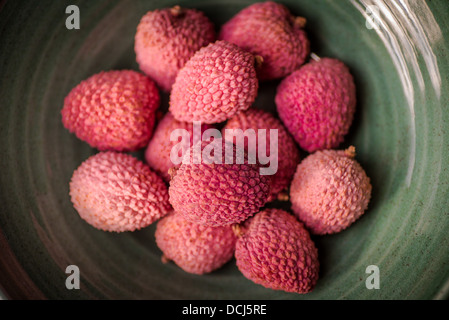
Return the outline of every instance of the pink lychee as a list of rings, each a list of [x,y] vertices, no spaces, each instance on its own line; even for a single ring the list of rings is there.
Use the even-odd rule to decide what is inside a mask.
[[[155,119],[155,112],[160,103],[159,93],[154,82],[142,74],[131,70],[101,72],[90,77],[74,87],[66,97],[62,111],[62,119],[63,125],[80,139],[86,142],[92,147],[102,151],[108,150],[117,151],[134,151],[146,146],[151,137]]]
[[[70,183],[70,192],[71,200],[80,217],[96,228],[106,231],[113,231],[117,232],[132,231],[146,227],[165,215],[172,210],[169,201],[168,190],[162,179],[145,164],[128,154],[113,152],[99,152],[86,160],[74,171]]]
[[[347,228],[359,218],[366,210],[370,200],[372,187],[369,178],[359,163],[354,158],[356,150],[352,147],[344,151],[338,150],[328,150],[318,151],[305,158],[298,166],[290,188],[290,199],[292,203],[292,209],[297,216],[308,228],[312,233],[320,235],[337,233]]]
[[[193,55],[196,51],[214,41],[216,36],[213,23],[209,19],[203,12],[195,9],[182,8],[178,6],[172,8],[158,9],[147,12],[142,18],[137,28],[134,47],[137,61],[141,70],[155,81],[161,89],[168,92],[171,88],[178,72]]]
[[[259,79],[264,80],[282,78],[299,68],[305,61],[310,52],[310,45],[306,32],[304,31],[305,19],[301,17],[294,17],[284,5],[274,2],[268,1],[253,4],[245,8],[235,15],[233,18],[223,25],[219,34],[219,39],[231,42],[250,52],[263,58],[263,62],[258,72]]]
[[[319,268],[318,251],[307,230],[294,216],[283,210],[277,209],[267,209],[258,213],[253,217],[246,221],[242,227],[237,227],[237,232],[240,236],[236,243],[235,256],[237,266],[244,276],[255,283],[271,289],[304,294],[313,291],[319,276]]]
[[[207,123],[217,123],[225,121],[240,111],[248,109],[256,98],[258,89],[258,82],[255,69],[255,57],[237,46],[225,41],[217,41],[199,50],[195,54],[178,73],[170,95],[170,111],[177,120],[190,122],[195,121],[201,121]]]
[[[185,130],[189,136],[186,146],[182,146],[187,148],[193,145],[194,141],[200,141],[203,132],[212,127],[206,124],[200,125],[198,132],[194,131],[193,124],[188,122],[178,121],[168,111],[157,125],[152,138],[145,151],[145,158],[150,167],[154,170],[167,182],[170,180],[169,169],[173,167],[179,167],[179,164],[174,164],[171,159],[171,151],[180,143],[177,137],[175,140],[171,139],[171,135],[178,129]],[[176,154],[180,157],[182,156],[182,149],[180,148]]]
[[[232,230],[231,226],[213,227],[195,224],[186,220],[181,214],[174,212],[163,218],[158,222],[155,234],[156,242],[158,246],[163,253],[163,261],[171,260],[182,269],[187,272],[195,274],[202,274],[209,273],[221,267],[233,258],[234,251],[237,238]]]
[[[303,149],[309,152],[319,150],[336,148],[342,142],[352,123],[356,104],[356,93],[353,78],[348,69],[341,61],[334,59],[322,58],[318,61],[312,61],[306,64],[283,80],[278,87],[275,99],[279,116],[288,130]]]
[[[271,176],[271,193],[269,201],[276,199],[284,191],[288,188],[290,184],[297,166],[300,161],[299,151],[294,140],[285,128],[280,120],[270,113],[259,109],[251,108],[243,112],[240,112],[228,121],[223,129],[223,135],[227,140],[231,139],[235,140],[232,135],[228,137],[226,134],[226,129],[241,129],[243,133],[240,138],[244,138],[244,134],[246,130],[250,129],[254,130],[256,144],[252,145],[248,143],[249,139],[244,139],[245,149],[259,156],[258,147],[260,143],[258,137],[258,130],[266,129],[266,148],[263,152],[265,157],[269,155],[273,157],[273,161],[277,162],[277,170],[275,174]],[[270,150],[270,130],[276,130],[277,134],[277,143],[274,142],[275,150]],[[273,165],[269,163],[264,166]]]
[[[191,147],[189,153],[184,156],[182,165],[175,171],[170,183],[169,191],[170,201],[175,211],[180,212],[188,221],[209,226],[222,226],[242,222],[257,212],[266,202],[270,193],[270,179],[264,175],[260,175],[258,164],[248,164],[247,156],[240,160],[236,155],[237,149],[235,145],[222,139],[215,139],[212,144],[207,141],[202,141]]]

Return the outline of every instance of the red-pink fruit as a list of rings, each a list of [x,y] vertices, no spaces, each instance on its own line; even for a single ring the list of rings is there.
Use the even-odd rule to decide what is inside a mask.
[[[322,58],[318,61],[313,61],[303,66],[283,80],[278,87],[275,99],[279,116],[288,130],[303,149],[309,152],[319,150],[336,148],[342,142],[352,123],[356,104],[356,93],[353,78],[348,69],[343,63],[335,59]]]
[[[96,228],[106,231],[113,231],[117,232],[132,231],[146,227],[172,210],[169,201],[168,190],[162,179],[145,164],[137,159],[127,154],[112,152],[100,152],[90,157],[75,170],[70,181],[70,192],[71,200],[80,217]]]
[[[181,214],[174,212],[165,217],[158,222],[155,234],[156,242],[158,246],[163,253],[163,261],[171,260],[182,269],[187,272],[195,274],[203,274],[211,272],[221,267],[233,258],[235,247],[235,243],[237,238],[230,226],[216,227],[211,227],[192,223],[184,219]]]
[[[203,132],[212,126],[206,124],[200,125],[198,132],[194,132],[193,128],[193,124],[188,122],[178,121],[168,112],[160,121],[155,130],[152,138],[145,151],[145,158],[150,167],[154,170],[167,182],[170,180],[169,169],[173,167],[179,167],[179,163],[174,165],[170,157],[173,148],[179,143],[178,139],[172,141],[171,134],[178,129],[186,130],[190,137],[189,142],[190,144],[185,148],[192,146],[194,141],[199,141]],[[182,157],[182,151],[181,148],[178,152],[178,156]]]
[[[284,5],[269,1],[254,4],[246,7],[225,24],[222,27],[219,35],[219,39],[226,40],[233,43],[250,52],[263,58],[263,62],[260,69],[258,69],[258,75],[261,80],[282,78],[299,68],[305,61],[310,51],[310,45],[306,33],[303,29],[305,23],[305,19],[300,17],[294,17]]]
[[[177,120],[190,122],[195,121],[201,121],[207,123],[218,123],[227,120],[238,112],[248,109],[252,104],[257,96],[258,84],[255,68],[255,60],[254,56],[235,45],[224,41],[218,41],[198,50],[178,73],[170,95],[170,111]]]
[[[259,173],[259,166],[255,164],[248,164],[247,157],[243,159],[242,164],[237,164],[236,149],[235,145],[222,139],[215,139],[214,144],[219,147],[221,146],[221,150],[217,151],[208,148],[213,145],[206,141],[196,144],[191,148],[189,153],[184,157],[183,162],[171,180],[169,190],[170,201],[175,211],[180,212],[188,220],[195,223],[216,227],[242,222],[255,213],[265,204],[270,193],[270,179],[266,176]],[[205,160],[204,155],[213,154],[214,159]],[[202,152],[203,158],[199,161],[198,156]],[[190,157],[189,164],[184,162]],[[202,151],[196,153],[195,148]],[[226,153],[226,149],[233,153]]]
[[[170,91],[178,72],[197,50],[216,40],[214,26],[210,20],[202,12],[195,9],[189,9],[176,6],[172,8],[160,9],[147,12],[142,18],[137,28],[134,47],[136,55],[136,59],[142,71],[154,80],[163,91]]]
[[[354,158],[356,150],[352,147],[345,151],[329,150],[318,151],[308,156],[299,164],[290,188],[290,199],[292,203],[292,209],[297,216],[308,228],[312,233],[320,235],[337,233],[347,228],[353,223],[366,211],[371,195],[372,186],[365,172],[358,162]]]
[[[118,151],[134,151],[146,146],[151,137],[155,119],[155,112],[160,103],[159,93],[154,82],[142,74],[131,70],[101,72],[88,78],[72,89],[65,99],[62,111],[62,119],[63,125],[80,139],[86,142],[92,147],[103,151],[107,150]]]
[[[262,150],[267,155],[273,155],[273,159],[277,162],[277,172],[271,178],[271,193],[269,201],[276,199],[280,193],[284,191],[289,187],[297,166],[300,161],[299,151],[294,140],[287,131],[279,119],[275,118],[271,113],[261,110],[251,108],[236,115],[228,121],[223,130],[223,137],[228,140],[232,140],[233,136],[226,136],[226,129],[242,129],[243,135],[239,138],[244,138],[244,134],[246,130],[250,129],[254,130],[256,141],[256,145],[248,145],[248,139],[244,139],[245,150],[258,155],[259,153],[258,149],[259,143],[258,134],[258,130],[262,129],[266,129],[266,150]],[[270,130],[277,130],[277,143],[274,144],[277,150],[270,150]],[[271,166],[269,163],[264,166]]]
[[[304,294],[313,290],[319,277],[319,268],[318,251],[307,230],[296,218],[284,210],[276,209],[267,209],[258,213],[252,218],[245,222],[243,226],[235,228],[240,236],[236,243],[235,256],[237,266],[244,276],[255,283],[271,289]]]

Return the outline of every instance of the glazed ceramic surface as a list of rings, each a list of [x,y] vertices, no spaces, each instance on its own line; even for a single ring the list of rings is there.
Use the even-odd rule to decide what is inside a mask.
[[[371,178],[373,189],[372,199],[365,215],[350,228],[336,235],[313,237],[319,250],[321,269],[318,284],[312,293],[301,295],[266,289],[245,279],[232,261],[219,270],[207,275],[198,276],[185,273],[173,263],[163,264],[154,239],[155,224],[138,232],[117,234],[96,230],[81,219],[73,208],[68,194],[70,177],[75,168],[96,151],[63,128],[60,114],[64,97],[82,80],[102,70],[121,69],[138,69],[133,48],[135,31],[140,19],[148,10],[179,5],[203,10],[218,27],[252,1],[5,1],[0,12],[0,286],[4,298],[47,299],[443,299],[448,297],[449,289],[449,46],[449,2],[442,0],[427,1],[335,0],[308,1],[304,0],[283,1],[295,15],[305,16],[313,53],[340,59],[349,66],[357,84],[357,106],[356,119],[342,148],[352,144],[356,147],[358,160]],[[278,80],[261,84],[255,107],[275,111],[274,96]],[[80,29],[66,29],[66,7],[73,4],[80,9]],[[76,265],[80,272],[80,289],[68,290],[65,285],[68,265]],[[367,266],[378,266],[380,289],[367,289]],[[291,204],[278,202],[269,205],[289,209]],[[164,94],[162,109],[167,110],[168,96]]]

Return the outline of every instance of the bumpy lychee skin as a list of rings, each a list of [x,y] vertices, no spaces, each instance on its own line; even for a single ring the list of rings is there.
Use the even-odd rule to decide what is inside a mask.
[[[62,111],[62,119],[63,125],[80,139],[86,142],[92,147],[104,151],[108,150],[117,151],[134,151],[146,146],[152,135],[155,119],[155,112],[161,102],[158,90],[154,82],[142,74],[131,70],[107,71],[101,72],[88,78],[72,89],[65,99]]]
[[[165,217],[158,222],[155,234],[156,242],[158,246],[163,253],[163,260],[171,260],[182,269],[187,272],[195,274],[202,274],[209,273],[221,267],[233,258],[234,251],[237,238],[232,230],[231,226],[213,227],[195,224],[188,221],[179,213],[174,212]]]
[[[235,255],[237,267],[245,277],[267,288],[302,294],[310,292],[314,289],[319,277],[319,268],[318,251],[307,230],[294,216],[283,210],[277,209],[268,209],[258,213],[247,221],[242,227],[237,229],[240,236],[236,244]]]
[[[281,78],[286,76],[301,66],[305,61],[310,51],[310,45],[306,32],[304,31],[305,19],[300,17],[294,17],[284,5],[269,1],[254,4],[246,7],[225,24],[223,25],[219,34],[219,39],[231,42],[250,52],[263,58],[263,63],[258,71],[259,79],[264,80]]]
[[[237,149],[235,145],[222,139],[216,139],[213,144],[203,141],[192,146],[189,153],[184,156],[183,162],[170,181],[169,193],[170,202],[175,210],[183,214],[185,218],[191,222],[215,227],[229,225],[243,221],[257,212],[266,202],[270,193],[270,180],[268,176],[260,175],[258,164],[248,164],[247,158],[242,158],[241,165],[237,163],[236,153]],[[213,149],[214,144],[222,150]],[[210,153],[215,159],[207,158]],[[232,150],[231,154],[224,150]],[[201,162],[198,156],[202,154]],[[216,163],[221,160],[221,164]]]
[[[176,6],[172,8],[160,9],[147,12],[142,18],[137,28],[135,39],[135,46],[136,59],[142,71],[157,82],[160,88],[165,91],[170,91],[178,72],[193,55],[198,50],[202,47],[214,41],[216,36],[213,23],[209,19],[204,13],[195,9],[189,9]]]
[[[256,98],[258,89],[258,82],[255,69],[255,57],[237,46],[225,41],[217,41],[199,50],[185,65],[178,73],[170,95],[170,111],[177,120],[190,122],[195,121],[201,121],[207,123],[218,123],[227,120],[238,112],[248,109]]]
[[[352,123],[356,104],[356,91],[353,78],[346,66],[339,60],[327,58],[322,58],[318,61],[313,61],[303,66],[283,80],[278,87],[275,99],[279,116],[289,131],[299,144],[301,148],[309,152],[313,152],[317,150],[337,148],[347,134]]]
[[[188,122],[178,121],[168,111],[158,124],[155,130],[152,138],[145,151],[145,158],[150,167],[154,170],[167,182],[170,180],[169,169],[173,167],[179,167],[179,163],[173,164],[171,157],[172,150],[178,146],[181,147],[176,154],[177,158],[181,158],[183,153],[183,148],[187,149],[193,145],[194,141],[200,141],[203,132],[211,127],[211,125],[204,124],[200,124],[194,129],[194,125]],[[186,145],[181,145],[184,140],[178,141],[178,139],[172,141],[171,135],[175,136],[175,130],[177,130],[179,129],[188,134],[188,139],[185,139]]]
[[[146,227],[165,215],[172,210],[169,201],[168,190],[162,179],[145,164],[130,155],[110,151],[108,152],[101,152],[92,156],[85,161],[74,171],[70,183],[70,192],[71,200],[80,217],[96,228],[106,231],[122,232],[127,231],[132,231]]]
[[[318,151],[308,156],[299,164],[290,188],[290,199],[292,203],[292,209],[297,216],[308,228],[312,233],[320,235],[337,233],[347,228],[359,218],[366,210],[370,200],[372,187],[369,178],[359,163],[354,158],[356,150],[352,147],[345,151],[337,150],[328,150]]]
[[[300,161],[300,154],[295,142],[283,125],[281,121],[268,112],[253,108],[247,110],[236,115],[228,121],[223,130],[223,137],[228,140],[237,142],[232,133],[226,135],[227,129],[241,129],[243,132],[239,135],[242,139],[246,130],[250,129],[254,130],[256,146],[252,144],[248,145],[248,139],[244,139],[245,150],[259,156],[258,148],[261,143],[258,138],[258,130],[262,129],[266,129],[266,149],[263,151],[265,155],[272,157],[274,163],[277,163],[277,171],[271,176],[271,194],[268,201],[275,200],[281,192],[285,191],[289,187],[297,166]],[[277,130],[277,143],[273,143],[274,150],[271,150],[270,130]],[[276,167],[270,162],[264,167]]]

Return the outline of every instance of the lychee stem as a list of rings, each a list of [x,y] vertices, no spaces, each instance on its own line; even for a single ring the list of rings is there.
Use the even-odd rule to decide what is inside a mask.
[[[244,233],[242,227],[238,224],[233,224],[231,227],[234,233],[237,237],[241,237],[243,234]]]
[[[344,152],[347,157],[352,159],[355,158],[356,154],[356,151],[354,146],[349,146],[351,147],[347,148]]]
[[[170,180],[174,178],[177,172],[178,168],[174,167],[173,167],[169,169],[168,171],[169,177],[170,175]]]
[[[255,61],[255,68],[257,69],[261,67],[263,63],[264,60],[262,56],[257,55],[254,57]]]
[[[166,264],[167,263],[171,260],[164,254],[162,254],[161,259],[162,263]]]
[[[319,61],[322,59],[317,55],[318,54],[312,53],[310,55],[311,59],[312,59],[318,62]]]
[[[179,5],[176,5],[170,9],[171,14],[176,17],[176,16],[180,16],[178,15],[182,14],[183,10]]]
[[[280,192],[277,197],[278,200],[281,201],[288,201],[289,199],[289,195],[285,192]]]
[[[294,20],[294,25],[302,29],[303,28],[306,26],[306,22],[307,22],[306,18],[298,16]]]

